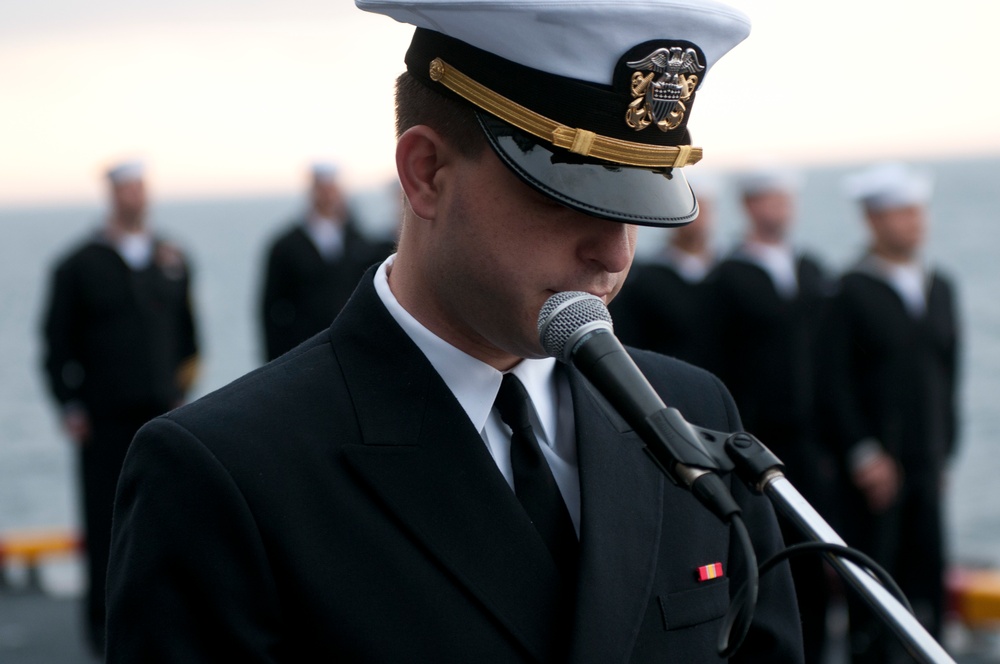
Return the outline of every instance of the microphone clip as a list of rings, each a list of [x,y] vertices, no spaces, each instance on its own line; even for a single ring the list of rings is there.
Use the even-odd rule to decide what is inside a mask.
[[[646,446],[647,454],[674,483],[691,487],[692,481],[707,472],[724,473],[734,472],[752,490],[760,494],[763,481],[775,472],[782,473],[785,467],[780,459],[755,437],[747,432],[725,433],[694,425],[685,420],[677,409],[665,407],[646,418],[646,426],[655,434],[653,438],[658,444]]]
[[[646,425],[654,435],[651,439],[656,441],[656,445],[646,446],[650,454],[662,469],[673,469],[674,464],[686,466],[707,471],[726,472],[733,470],[735,464],[720,450],[713,451],[710,445],[727,434],[701,428],[687,422],[676,408],[666,407],[655,412],[646,418]],[[672,472],[666,473],[676,482]]]

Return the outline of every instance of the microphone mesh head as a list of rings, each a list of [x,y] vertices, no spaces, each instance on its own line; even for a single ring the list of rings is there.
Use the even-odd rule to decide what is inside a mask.
[[[611,330],[613,326],[612,319],[602,299],[585,292],[567,291],[554,294],[548,299],[540,310],[538,321],[539,338],[542,346],[548,354],[564,361],[568,361],[567,343],[582,328],[591,324]]]

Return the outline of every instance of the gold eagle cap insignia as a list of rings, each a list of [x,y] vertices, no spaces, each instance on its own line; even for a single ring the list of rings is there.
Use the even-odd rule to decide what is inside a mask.
[[[640,131],[653,124],[665,132],[677,128],[683,121],[687,108],[686,104],[697,87],[699,80],[698,76],[706,67],[699,62],[698,55],[694,48],[675,47],[659,48],[640,60],[626,62],[626,66],[635,70],[631,77],[631,90],[632,100],[626,112],[626,122],[633,130]]]

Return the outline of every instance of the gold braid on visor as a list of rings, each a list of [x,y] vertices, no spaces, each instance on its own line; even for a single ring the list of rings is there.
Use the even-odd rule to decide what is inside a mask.
[[[439,58],[435,58],[430,64],[430,78],[475,105],[523,131],[573,153],[626,165],[647,168],[678,168],[697,163],[702,157],[702,148],[688,146],[656,146],[631,142],[600,135],[587,130],[568,127],[541,115],[491,90],[452,67]]]

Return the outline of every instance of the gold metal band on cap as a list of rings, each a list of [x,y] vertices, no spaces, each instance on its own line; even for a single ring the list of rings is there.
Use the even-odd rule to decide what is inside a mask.
[[[439,58],[435,58],[430,64],[430,77],[471,103],[526,132],[576,154],[597,158],[626,165],[648,168],[678,168],[696,163],[702,159],[702,148],[689,146],[657,146],[626,141],[597,134],[587,130],[568,127],[535,112],[491,90],[452,67]]]

